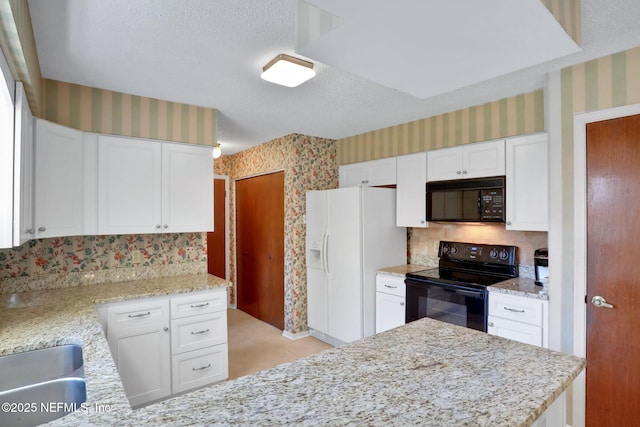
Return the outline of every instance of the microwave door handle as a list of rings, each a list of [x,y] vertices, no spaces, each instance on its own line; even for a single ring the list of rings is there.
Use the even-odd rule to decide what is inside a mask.
[[[478,213],[478,218],[482,221],[483,205],[482,190],[478,190],[478,199],[477,203]]]

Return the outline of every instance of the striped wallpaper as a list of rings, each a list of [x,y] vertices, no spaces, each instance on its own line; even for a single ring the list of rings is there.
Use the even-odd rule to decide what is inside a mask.
[[[549,10],[571,38],[579,45],[581,44],[581,4],[580,0],[542,0],[542,2],[548,10]]]
[[[165,140],[209,145],[213,145],[216,141],[217,110],[138,96],[45,79],[44,84],[44,118],[57,123],[85,131]]]
[[[0,0],[0,45],[13,74],[15,79],[23,82],[32,112],[35,116],[40,116],[41,77],[40,70],[31,23],[30,14],[28,9],[27,0]]]
[[[544,131],[544,101],[543,90],[533,92],[503,99],[485,104],[410,122],[338,140],[338,164],[347,164],[451,146],[537,132]]]

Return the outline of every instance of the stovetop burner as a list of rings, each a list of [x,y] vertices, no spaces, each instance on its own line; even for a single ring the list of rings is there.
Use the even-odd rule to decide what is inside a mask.
[[[442,283],[483,289],[491,285],[510,278],[518,277],[517,247],[513,246],[468,243],[441,241],[439,247],[439,268],[429,269],[407,274],[407,278],[422,280],[436,281]]]
[[[433,280],[437,280],[438,282],[456,285],[464,284],[466,286],[476,287],[482,289],[493,284],[500,282],[509,278],[507,277],[462,271],[435,268],[407,274],[406,276],[414,279]]]

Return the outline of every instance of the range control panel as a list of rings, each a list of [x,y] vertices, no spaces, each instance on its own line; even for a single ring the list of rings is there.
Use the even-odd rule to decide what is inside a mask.
[[[481,263],[513,265],[517,263],[517,247],[513,246],[486,244],[479,244],[458,242],[440,241],[438,256],[442,259],[461,261],[468,261]]]

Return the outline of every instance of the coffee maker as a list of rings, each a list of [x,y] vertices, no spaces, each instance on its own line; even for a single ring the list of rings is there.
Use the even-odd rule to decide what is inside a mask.
[[[548,280],[548,248],[541,248],[534,251],[534,258],[535,280],[535,284],[541,286]]]

